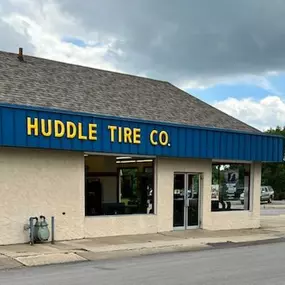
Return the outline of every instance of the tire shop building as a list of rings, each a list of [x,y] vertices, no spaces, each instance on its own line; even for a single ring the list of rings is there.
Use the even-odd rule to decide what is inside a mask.
[[[265,134],[220,111],[166,82],[68,64],[14,53],[0,52],[0,192],[1,196],[0,219],[0,245],[28,242],[29,236],[24,227],[31,216],[55,216],[55,240],[65,240],[120,235],[142,234],[199,228],[210,230],[256,228],[260,227],[260,202],[261,162],[281,162],[283,158],[283,141],[281,137]]]

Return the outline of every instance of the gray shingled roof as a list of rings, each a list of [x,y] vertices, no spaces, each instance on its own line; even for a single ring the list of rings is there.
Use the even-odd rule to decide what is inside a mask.
[[[183,124],[195,126],[200,126],[254,132],[260,132],[255,129],[236,119],[218,110],[174,86],[169,83],[145,78],[68,64],[24,55],[24,62],[20,62],[17,58],[17,54],[0,51],[0,102],[20,105],[44,107],[122,117]]]

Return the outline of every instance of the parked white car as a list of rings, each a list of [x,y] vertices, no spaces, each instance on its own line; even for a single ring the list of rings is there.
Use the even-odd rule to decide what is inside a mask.
[[[260,193],[260,202],[263,203],[261,202],[265,203],[263,202],[271,203],[272,201],[272,197],[275,197],[274,196],[274,192],[273,190],[273,195],[272,192],[270,191],[268,186],[261,186]],[[241,205],[242,204],[244,204],[244,193],[241,193],[240,198]],[[272,196],[270,195],[272,194]]]
[[[274,200],[274,191],[272,187],[273,186],[262,186],[266,188],[269,193],[270,197],[270,199],[269,203],[273,202],[271,201]]]

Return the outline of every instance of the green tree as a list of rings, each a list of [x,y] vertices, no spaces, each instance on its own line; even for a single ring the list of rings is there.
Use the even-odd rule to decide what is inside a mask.
[[[275,192],[275,198],[278,199],[285,199],[285,163],[281,162],[283,163],[264,163],[262,167],[262,185],[268,185],[272,186]],[[266,131],[266,133],[277,135],[280,135],[285,137],[285,127],[281,128],[282,127],[278,126],[274,129],[272,128]]]

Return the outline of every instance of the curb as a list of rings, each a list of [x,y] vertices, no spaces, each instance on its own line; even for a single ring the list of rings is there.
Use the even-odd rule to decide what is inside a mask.
[[[224,243],[208,243],[208,245],[214,248],[233,248],[238,247],[255,246],[269,244],[273,244],[285,242],[285,237],[279,237],[275,238],[271,238],[269,239],[250,241],[246,242],[233,242],[229,241]]]
[[[243,242],[234,242],[230,241],[226,242],[208,243],[198,246],[181,245],[173,246],[148,248],[138,249],[123,250],[111,251],[96,253],[88,251],[78,254],[83,257],[90,262],[94,261],[119,259],[140,257],[141,256],[147,256],[164,254],[181,253],[187,253],[201,251],[206,251],[218,249],[224,249],[244,247],[251,246],[255,246],[269,244],[273,244],[285,242],[285,237],[279,237],[275,238],[272,238],[260,240],[247,241]]]
[[[146,247],[126,249],[122,249],[110,251],[92,252],[94,251],[70,250],[65,252],[36,255],[24,256],[26,257],[20,256],[11,258],[21,266],[16,267],[8,265],[2,268],[0,266],[0,272],[3,270],[9,270],[22,268],[39,267],[50,265],[71,264],[104,260],[120,259],[144,256],[149,256],[153,255],[177,253],[182,253],[221,249],[236,248],[240,247],[255,246],[269,244],[273,244],[285,242],[285,237],[280,237],[258,240],[236,242],[232,241],[220,242],[210,242],[203,244],[192,246],[188,244],[166,245],[151,247]]]

